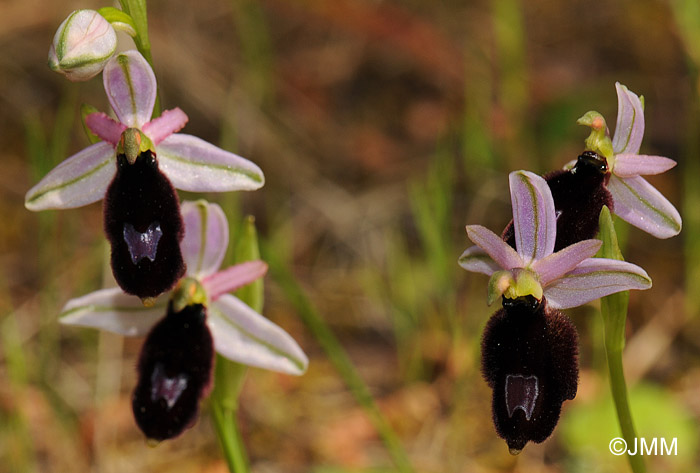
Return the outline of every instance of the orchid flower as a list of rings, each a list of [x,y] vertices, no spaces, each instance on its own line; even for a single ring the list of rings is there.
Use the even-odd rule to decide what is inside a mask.
[[[622,84],[615,83],[618,99],[618,112],[615,133],[611,141],[604,117],[596,112],[589,112],[579,119],[578,123],[592,127],[592,132],[586,142],[587,148],[602,155],[607,161],[607,173],[609,177],[606,186],[612,197],[615,214],[629,223],[659,238],[668,238],[676,235],[681,231],[682,225],[681,217],[675,207],[655,188],[641,176],[660,174],[674,167],[677,162],[665,157],[639,154],[645,128],[644,113],[642,99]]]
[[[563,402],[575,398],[578,381],[578,336],[572,323],[559,309],[577,306],[606,295],[629,289],[648,289],[652,283],[644,270],[627,262],[593,257],[603,243],[598,240],[583,240],[554,252],[557,236],[557,213],[549,185],[543,178],[526,171],[516,171],[509,176],[513,215],[512,235],[515,249],[500,237],[486,228],[476,225],[467,226],[467,235],[477,246],[467,249],[458,262],[464,269],[489,274],[488,299],[489,305],[502,296],[502,307],[489,320],[482,339],[482,374],[492,390],[492,410],[494,425],[499,436],[505,439],[512,454],[518,454],[529,441],[542,442],[550,436],[558,421]]]
[[[649,289],[652,281],[642,268],[627,262],[593,257],[602,244],[599,240],[583,240],[557,252],[553,252],[556,239],[557,218],[550,189],[544,179],[528,171],[517,171],[510,174],[509,178],[513,212],[513,223],[515,239],[515,250],[493,232],[479,225],[466,226],[468,236],[477,246],[469,248],[460,256],[459,263],[465,270],[484,273],[490,276],[488,299],[489,305],[502,295],[511,299],[531,294],[540,301],[544,295],[551,307],[560,309],[574,307],[613,293],[631,289]]]
[[[281,328],[252,309],[229,292],[252,282],[265,274],[268,265],[260,261],[245,262],[217,272],[228,245],[228,225],[225,215],[218,205],[200,201],[182,203],[185,234],[181,244],[182,253],[187,265],[187,274],[167,297],[162,297],[151,307],[144,307],[138,298],[125,294],[118,288],[103,289],[69,301],[59,315],[62,324],[91,327],[127,336],[142,336],[148,334],[139,363],[139,382],[133,397],[134,413],[139,426],[150,439],[160,440],[176,436],[195,421],[199,400],[208,392],[211,375],[213,350],[228,359],[239,363],[295,375],[303,374],[308,364],[308,359],[296,342]]]
[[[259,189],[264,183],[263,173],[257,165],[239,156],[221,149],[199,138],[189,135],[175,133],[185,125],[188,119],[185,113],[178,108],[165,111],[159,118],[151,119],[157,91],[155,75],[147,61],[135,49],[110,58],[103,72],[104,87],[118,122],[102,113],[92,113],[85,118],[87,127],[102,140],[89,146],[61,163],[27,192],[24,206],[33,211],[79,207],[101,200],[116,173],[116,150],[125,131],[129,128],[137,128],[143,137],[151,141],[158,161],[159,167],[175,188],[195,192],[221,192]]]

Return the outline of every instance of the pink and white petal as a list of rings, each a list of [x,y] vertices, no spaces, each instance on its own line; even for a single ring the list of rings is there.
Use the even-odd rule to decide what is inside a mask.
[[[202,280],[202,284],[208,295],[211,299],[215,301],[223,295],[238,289],[251,283],[264,276],[267,272],[268,266],[265,262],[258,260],[254,260],[241,263],[210,275]]]
[[[98,142],[84,149],[78,153],[68,158],[51,171],[38,183],[28,191],[25,197],[25,207],[33,211],[81,207],[100,200],[104,197],[107,188],[116,173],[116,166],[114,162],[115,151],[109,143],[103,142]]]
[[[126,127],[126,126],[112,119],[112,118],[101,112],[88,114],[85,118],[85,123],[89,130],[103,140],[115,146],[119,143],[122,134]]]
[[[186,201],[181,203],[181,212],[185,228],[185,233],[181,245],[183,256],[187,266],[188,274],[203,277],[214,273],[220,266],[227,250],[229,239],[229,228],[227,219],[219,205],[202,200],[194,202]]]
[[[458,264],[467,271],[482,273],[491,276],[493,273],[502,269],[484,250],[477,246],[472,246],[464,251],[458,260]]]
[[[578,242],[535,262],[532,267],[532,270],[537,273],[541,285],[544,286],[573,270],[578,264],[585,260],[594,256],[602,245],[602,241],[593,239]]]
[[[682,220],[676,208],[655,188],[641,176],[621,178],[611,174],[607,187],[613,198],[615,214],[624,220],[658,238],[669,238],[678,234],[682,228]]]
[[[653,175],[660,174],[676,166],[676,162],[666,157],[658,156],[630,154],[625,153],[614,156],[614,165],[612,172],[619,177],[630,177],[642,175]]]
[[[533,173],[526,171],[516,171],[509,174],[510,189],[513,211],[513,219],[515,239],[517,252],[526,264],[545,257],[553,252],[556,238],[556,214],[553,199],[548,185],[544,179]]]
[[[618,110],[616,126],[614,136],[612,141],[613,147],[614,154],[635,154],[639,152],[644,133],[645,125],[642,102],[637,95],[618,82],[615,84],[618,98]]]
[[[182,129],[188,121],[188,117],[181,109],[177,107],[173,109],[164,111],[160,116],[143,125],[142,130],[151,140],[156,145],[160,144],[164,139]]]
[[[58,320],[63,324],[95,328],[127,336],[142,336],[147,334],[152,326],[160,319],[165,316],[167,305],[167,298],[160,298],[152,307],[145,307],[140,298],[126,294],[119,288],[110,288],[97,291],[69,301],[62,310]]]
[[[207,322],[212,334],[216,351],[226,358],[239,363],[295,375],[303,374],[306,370],[308,365],[308,359],[294,339],[281,328],[263,316],[259,314],[235,297],[227,294],[211,304]]]
[[[109,61],[103,72],[103,79],[105,91],[112,107],[120,122],[129,127],[140,128],[150,120],[155,102],[157,90],[156,78],[151,67],[144,57],[137,50],[129,50],[114,57]]]
[[[526,267],[519,254],[496,234],[484,227],[479,225],[468,225],[466,229],[469,239],[488,254],[499,267],[498,269],[504,269],[509,270],[515,268],[519,268]]]
[[[159,144],[156,149],[160,170],[165,173],[175,187],[182,190],[196,192],[223,192],[243,190],[256,190],[264,185],[264,175],[258,166],[246,159],[217,147],[199,138],[184,134],[172,134]]]
[[[571,272],[544,288],[544,294],[550,306],[559,309],[564,309],[579,306],[594,300],[614,293],[633,289],[642,290],[648,289],[652,286],[652,282],[647,273],[640,267],[627,262],[601,258],[590,258],[583,261]]]

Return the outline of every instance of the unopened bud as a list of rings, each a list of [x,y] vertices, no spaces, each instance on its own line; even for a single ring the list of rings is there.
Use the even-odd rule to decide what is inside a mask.
[[[115,52],[117,44],[117,37],[112,25],[97,12],[93,10],[76,10],[60,25],[54,37],[49,53],[48,65],[51,69],[65,75],[70,81],[85,81],[95,76],[101,72],[107,62]]]

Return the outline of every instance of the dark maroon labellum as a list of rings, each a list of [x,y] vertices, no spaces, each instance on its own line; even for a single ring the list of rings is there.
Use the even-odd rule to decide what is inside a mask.
[[[580,241],[595,238],[598,231],[598,219],[604,204],[612,211],[613,207],[612,197],[605,186],[609,176],[607,162],[605,158],[591,151],[586,151],[579,156],[576,165],[570,170],[562,170],[554,171],[544,176],[551,190],[557,214],[557,231],[554,251],[558,251]],[[515,248],[515,241],[512,220],[504,230],[503,238],[509,245]]]
[[[493,419],[497,433],[505,439],[511,452],[518,453],[529,440],[539,444],[551,435],[559,419],[562,403],[575,397],[578,383],[578,366],[577,333],[569,318],[559,311],[548,307],[544,298],[540,302],[530,295],[512,300],[503,298],[503,308],[493,315],[486,326],[482,341],[482,373],[489,386],[493,389]]]
[[[171,303],[167,314],[150,332],[143,346],[138,365],[138,382],[132,397],[132,407],[136,422],[139,427],[148,438],[159,441],[176,437],[193,424],[197,416],[200,399],[205,395],[210,386],[214,352],[212,338],[206,323],[206,310],[203,305],[198,304],[187,306],[179,312],[174,312]]]
[[[154,297],[172,288],[186,271],[179,244],[184,233],[177,194],[166,176],[160,171],[153,151],[143,151],[131,165],[124,154],[117,154],[117,172],[107,191],[104,202],[104,229],[111,246],[111,264],[115,280],[125,292],[144,298]]]

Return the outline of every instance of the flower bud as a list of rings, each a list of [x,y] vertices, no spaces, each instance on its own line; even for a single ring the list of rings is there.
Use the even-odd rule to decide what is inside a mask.
[[[65,75],[70,81],[85,81],[100,73],[107,62],[115,52],[117,44],[117,36],[111,24],[95,10],[75,10],[59,27],[54,37],[49,53],[48,64],[51,69]]]

